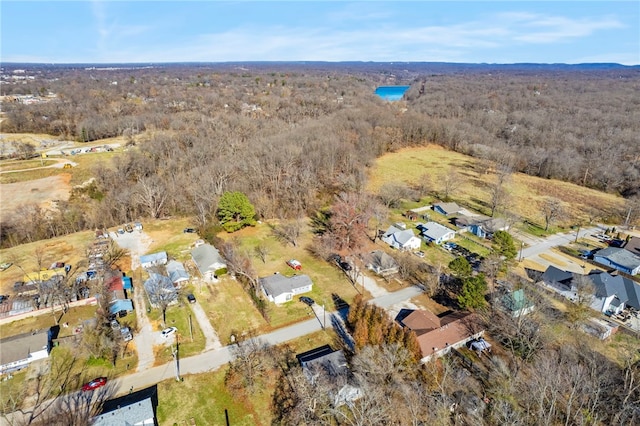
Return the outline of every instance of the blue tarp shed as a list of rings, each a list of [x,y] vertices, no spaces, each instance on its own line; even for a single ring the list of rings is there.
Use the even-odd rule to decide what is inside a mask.
[[[131,300],[129,299],[119,299],[112,302],[109,307],[109,311],[111,314],[115,314],[125,309],[128,313],[129,312],[133,311],[133,304]]]
[[[124,289],[129,290],[133,288],[132,281],[131,277],[126,277],[126,276],[122,278],[123,286]]]

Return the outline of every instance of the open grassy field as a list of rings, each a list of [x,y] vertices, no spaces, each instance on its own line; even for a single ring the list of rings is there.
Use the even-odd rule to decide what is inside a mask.
[[[171,256],[178,260],[183,261],[190,259],[190,250],[194,243],[199,237],[195,234],[182,232],[185,228],[194,226],[188,218],[177,218],[168,220],[154,220],[143,222],[144,232],[153,240],[149,248],[149,253],[161,251],[165,251]]]
[[[377,159],[369,174],[368,190],[376,193],[384,183],[401,183],[411,185],[417,185],[420,178],[426,174],[430,176],[432,189],[437,192],[441,191],[440,177],[455,169],[464,179],[460,188],[451,194],[454,201],[485,214],[489,213],[488,203],[490,199],[489,188],[496,178],[493,172],[486,173],[479,160],[462,154],[446,150],[438,146],[424,147],[403,149],[396,152],[387,154]],[[620,211],[624,200],[620,197],[560,181],[543,179],[517,173],[512,175],[506,185],[512,200],[509,209],[515,214],[530,221],[544,225],[544,219],[540,212],[540,207],[545,198],[550,196],[560,199],[568,213],[559,223],[566,226],[574,224],[577,220],[587,221],[591,219],[605,222]]]
[[[0,163],[0,172],[25,169],[31,168],[35,168],[52,165],[58,163],[58,160],[46,159],[30,159],[32,160],[19,161],[15,160],[7,162]]]

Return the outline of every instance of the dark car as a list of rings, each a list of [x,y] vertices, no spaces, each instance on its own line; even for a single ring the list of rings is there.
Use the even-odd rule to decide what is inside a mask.
[[[342,257],[338,254],[337,253],[333,253],[328,257],[328,261],[330,262],[334,262],[337,264],[338,264],[342,261]]]
[[[315,302],[312,298],[305,296],[301,296],[299,300],[304,303],[308,305],[308,306],[312,306]]]
[[[96,389],[106,385],[107,381],[107,377],[99,377],[87,383],[82,386],[82,391],[92,391]]]
[[[195,296],[191,293],[187,295],[188,302],[191,303],[196,303],[196,300]]]
[[[345,271],[351,271],[352,269],[352,265],[349,263],[345,261],[339,263],[341,269],[342,269]]]
[[[183,233],[195,233],[198,231],[194,228],[185,228],[183,231]]]

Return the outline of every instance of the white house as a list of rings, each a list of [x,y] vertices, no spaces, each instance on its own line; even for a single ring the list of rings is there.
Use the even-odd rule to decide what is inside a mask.
[[[51,329],[35,333],[27,333],[10,337],[0,340],[0,374],[16,371],[26,367],[33,361],[48,358],[52,346],[51,341]]]
[[[191,253],[193,259],[197,266],[200,273],[204,280],[211,281],[217,279],[217,274],[222,270],[226,269],[226,263],[216,248],[208,244],[202,244],[193,249]]]
[[[140,262],[142,267],[146,269],[159,265],[165,265],[168,260],[167,253],[164,251],[160,252],[146,255],[140,256]]]
[[[310,278],[306,275],[296,275],[289,278],[278,273],[274,273],[273,275],[258,279],[262,290],[269,301],[279,304],[292,300],[295,295],[311,292],[313,284]]]
[[[593,285],[595,290],[591,305],[592,308],[602,313],[617,314],[623,311],[628,300],[625,284],[621,276],[613,276],[605,272],[599,273],[591,273],[587,276],[589,280]]]
[[[421,241],[419,237],[415,236],[413,230],[409,229],[401,230],[394,226],[390,226],[383,236],[381,237],[382,241],[399,250],[415,250],[419,249],[421,245]]]
[[[189,281],[190,277],[182,263],[175,260],[172,260],[167,263],[166,268],[167,273],[174,285],[179,285],[185,282]]]
[[[428,242],[432,242],[436,244],[440,244],[446,241],[453,239],[455,236],[455,231],[435,222],[428,222],[423,224],[419,224],[416,229],[419,229],[424,240]]]

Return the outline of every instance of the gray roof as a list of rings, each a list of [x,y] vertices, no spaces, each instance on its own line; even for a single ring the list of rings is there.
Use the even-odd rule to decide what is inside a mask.
[[[546,270],[541,277],[542,281],[548,284],[559,283],[567,285],[571,288],[571,282],[573,279],[573,273],[566,271],[560,269],[556,267],[551,265]]]
[[[192,257],[196,264],[199,270],[203,275],[209,272],[215,272],[215,270],[225,267],[226,263],[216,248],[209,244],[204,244],[193,249],[191,253]]]
[[[394,226],[390,226],[386,232],[383,238],[387,239],[391,238],[396,241],[399,245],[404,246],[412,237],[416,237],[412,229],[401,230]]]
[[[165,264],[167,260],[167,253],[164,251],[156,253],[154,253],[141,256],[140,257],[140,262],[141,264],[148,263]]]
[[[276,297],[282,294],[291,292],[296,289],[302,288],[313,284],[311,280],[307,275],[296,275],[291,277],[287,277],[277,273],[274,274],[266,277],[259,278],[260,285],[261,284],[268,295]]]
[[[1,348],[0,353],[0,365],[4,365],[10,363],[22,360],[28,358],[30,353],[40,351],[48,346],[49,339],[48,330],[32,333],[27,333],[10,337],[0,340],[0,344]]]
[[[336,376],[344,374],[348,371],[347,361],[343,351],[339,350],[333,351],[328,344],[324,346],[320,347],[296,356],[302,367],[311,370],[318,370],[322,369],[332,376]]]
[[[148,423],[149,420],[153,421],[155,419],[155,415],[151,398],[147,398],[124,406],[119,406],[115,409],[111,411],[105,412],[100,415],[93,418],[92,426],[123,426],[149,424],[156,424],[154,423]],[[146,421],[147,423],[142,423]]]
[[[626,302],[628,299],[624,282],[621,276],[613,276],[605,272],[600,273],[590,273],[588,277],[595,287],[595,296],[601,298],[615,295],[619,298],[621,302]]]
[[[381,270],[386,270],[396,268],[399,266],[395,259],[382,250],[376,250],[369,253],[368,260],[371,265],[377,267]]]
[[[612,262],[632,270],[640,266],[640,258],[629,251],[621,248],[613,247],[607,247],[595,253],[593,257],[601,257],[606,258]]]
[[[445,236],[447,233],[454,232],[453,230],[435,222],[426,222],[428,223],[418,225],[421,231],[422,235],[434,240],[437,240]]]
[[[640,310],[640,284],[632,280],[625,277],[622,277],[626,292],[628,300],[627,300],[626,304],[636,309]]]
[[[437,207],[445,212],[446,215],[457,213],[461,210],[461,207],[455,203],[451,202],[452,203],[438,203],[434,204],[434,210],[436,206]]]
[[[190,277],[182,263],[175,260],[170,260],[166,266],[166,270],[172,282],[175,283],[181,281],[189,280]]]

